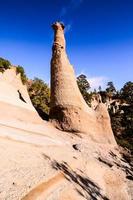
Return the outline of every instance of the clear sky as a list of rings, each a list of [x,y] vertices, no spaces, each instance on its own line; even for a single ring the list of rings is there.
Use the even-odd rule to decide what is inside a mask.
[[[120,89],[126,81],[133,81],[133,0],[0,0],[0,56],[10,60],[14,64],[23,66],[29,78],[39,77],[49,83],[50,75],[50,67],[51,49],[53,37],[53,32],[51,28],[51,23],[57,20],[65,22],[66,28],[67,52],[71,63],[74,67],[77,75],[81,73],[86,74],[93,88],[100,86],[104,87],[107,81],[113,81],[116,87]]]

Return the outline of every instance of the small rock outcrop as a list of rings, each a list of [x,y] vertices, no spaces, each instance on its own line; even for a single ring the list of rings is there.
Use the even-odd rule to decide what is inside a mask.
[[[91,100],[91,106],[94,111],[99,104],[100,102],[101,104],[102,100],[100,94],[93,94]]]
[[[116,144],[112,131],[110,123],[110,119],[106,107],[100,102],[94,110],[88,107],[81,94],[77,85],[76,78],[73,67],[70,63],[66,53],[66,46],[64,34],[64,26],[61,22],[57,22],[52,25],[54,32],[54,41],[52,49],[51,70],[51,95],[50,114],[50,118],[54,125],[60,129],[65,131],[76,132],[86,133],[95,140],[99,142]]]

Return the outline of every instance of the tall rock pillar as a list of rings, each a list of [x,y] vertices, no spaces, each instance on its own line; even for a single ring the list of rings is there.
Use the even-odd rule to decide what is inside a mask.
[[[55,122],[56,126],[64,130],[71,131],[82,131],[81,112],[85,112],[89,109],[84,100],[81,94],[77,85],[76,78],[75,73],[74,75],[74,70],[67,57],[65,46],[64,29],[64,25],[58,22],[57,22],[52,25],[52,26],[54,30],[54,41],[52,50],[51,69],[51,103],[50,116],[51,120]]]
[[[66,45],[64,35],[64,26],[61,22],[57,22],[52,25],[54,32],[54,41],[52,49],[51,70],[51,93],[50,114],[50,118],[54,125],[60,129],[65,131],[76,132],[88,133],[91,137],[96,138],[96,134],[100,131],[100,138],[104,140],[103,135],[110,140],[110,135],[113,136],[111,126],[109,126],[109,137],[106,136],[105,131],[101,123],[102,119],[98,120],[100,114],[92,109],[88,107],[81,94],[78,87],[74,70],[68,59],[66,52]],[[106,120],[109,125],[109,117],[106,115],[104,121],[105,124]],[[100,111],[101,113],[101,108]]]

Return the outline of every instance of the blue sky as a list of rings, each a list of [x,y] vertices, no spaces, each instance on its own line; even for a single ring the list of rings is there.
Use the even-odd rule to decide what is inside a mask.
[[[118,90],[121,88],[126,81],[133,81],[133,0],[18,0],[0,0],[0,56],[9,59],[14,64],[23,66],[29,78],[39,77],[49,83],[50,75],[50,67],[51,49],[53,37],[53,32],[51,28],[51,23],[57,20],[61,20],[65,23],[66,27],[67,52],[71,63],[74,67],[76,74],[83,73],[87,75],[88,79],[92,86],[92,88],[96,88],[100,85],[104,88],[107,81],[113,81]]]

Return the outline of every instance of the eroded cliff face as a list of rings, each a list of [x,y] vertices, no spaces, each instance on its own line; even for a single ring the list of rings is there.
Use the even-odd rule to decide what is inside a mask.
[[[52,26],[54,30],[54,41],[52,50],[51,69],[51,103],[50,116],[51,120],[55,125],[57,127],[62,130],[73,132],[78,132],[87,133],[90,137],[99,142],[116,144],[112,131],[110,124],[110,119],[107,111],[103,104],[99,103],[96,109],[89,108],[82,96],[77,85],[75,73],[73,68],[68,59],[66,52],[65,46],[64,29],[64,25],[56,21]]]
[[[41,122],[41,120],[31,102],[30,98],[28,94],[26,85],[23,85],[21,79],[20,74],[16,74],[16,68],[14,67],[10,67],[12,68],[7,70],[4,73],[0,73],[0,113],[1,111],[0,118],[0,123],[5,123],[3,124],[11,123],[16,121],[16,125],[17,123],[17,121],[32,122],[37,123]]]

